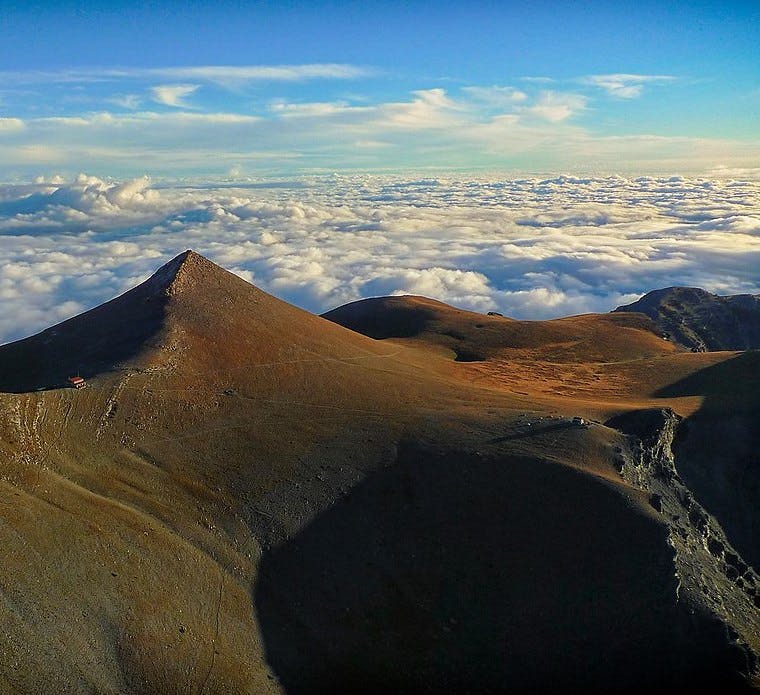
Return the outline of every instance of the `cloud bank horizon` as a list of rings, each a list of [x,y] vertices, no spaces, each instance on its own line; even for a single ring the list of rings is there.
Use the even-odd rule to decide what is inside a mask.
[[[318,313],[359,298],[390,294],[418,294],[477,311],[497,311],[516,318],[541,319],[588,312],[606,312],[653,289],[675,285],[698,286],[719,294],[760,293],[760,182],[674,177],[428,178],[369,175],[305,177],[220,184],[153,184],[146,178],[114,182],[83,174],[73,180],[54,179],[0,187],[0,298],[6,310],[0,316],[0,342],[21,338],[109,299],[141,282],[172,257],[190,247],[282,299]]]

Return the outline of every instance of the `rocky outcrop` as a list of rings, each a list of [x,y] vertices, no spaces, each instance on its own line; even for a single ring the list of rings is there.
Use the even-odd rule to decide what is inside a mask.
[[[755,682],[760,672],[760,578],[730,543],[719,523],[705,510],[681,478],[677,469],[672,448],[680,418],[671,409],[651,409],[624,414],[612,419],[606,424],[627,435],[627,445],[618,451],[617,464],[623,479],[650,493],[651,506],[664,518],[670,531],[670,542],[675,552],[674,558],[679,597],[707,611],[724,624],[730,640],[741,652],[746,662],[745,674]]]
[[[757,424],[760,413],[760,351],[748,351],[707,366],[658,391],[657,397],[676,398],[697,396],[702,399],[700,408],[679,424],[673,452],[680,477],[702,504],[719,522],[733,544],[749,564],[760,570],[760,460],[757,453],[760,449],[760,429]]]
[[[614,312],[638,312],[649,316],[657,325],[664,336],[694,351],[741,350],[760,348],[760,295],[748,295],[719,296],[698,288],[680,287],[672,287],[649,292],[634,303],[616,308]]]

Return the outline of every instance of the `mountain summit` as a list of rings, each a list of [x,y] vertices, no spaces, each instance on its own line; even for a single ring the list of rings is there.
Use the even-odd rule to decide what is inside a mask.
[[[112,300],[27,338],[0,347],[0,391],[18,392],[54,388],[65,382],[67,376],[78,373],[87,378],[129,365],[146,368],[156,361],[158,350],[168,347],[167,321],[180,295],[204,287],[203,291],[244,282],[191,250],[187,250],[164,265],[146,281]]]

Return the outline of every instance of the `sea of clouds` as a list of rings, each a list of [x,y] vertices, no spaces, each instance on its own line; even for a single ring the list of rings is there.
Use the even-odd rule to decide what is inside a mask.
[[[0,184],[0,343],[23,337],[98,304],[136,285],[176,254],[190,247],[275,295],[317,313],[363,297],[402,293],[421,294],[476,311],[498,311],[517,318],[540,319],[587,312],[605,312],[650,290],[673,285],[699,286],[721,294],[760,293],[760,182],[671,178],[429,178],[378,176],[331,176],[249,182],[152,184],[147,178],[118,182],[82,175],[75,180],[39,179],[32,184]]]

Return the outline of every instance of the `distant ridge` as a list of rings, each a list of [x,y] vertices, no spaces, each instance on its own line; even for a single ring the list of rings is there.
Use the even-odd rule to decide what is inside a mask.
[[[728,350],[760,349],[760,295],[745,294],[728,296],[719,296],[698,288],[684,287],[670,287],[649,292],[634,303],[616,308],[614,312],[638,312],[648,315],[668,338],[696,352]]]
[[[570,362],[587,360],[610,361],[669,353],[675,350],[673,345],[663,340],[652,321],[640,315],[610,314],[589,314],[545,321],[521,321],[498,315],[462,310],[432,299],[410,295],[372,298],[349,303],[325,313],[323,317],[359,333],[378,339],[406,339],[451,350],[460,362],[485,361],[518,350],[561,362]]]

